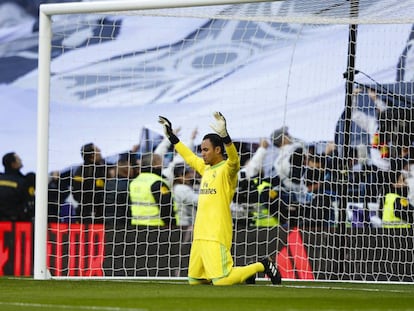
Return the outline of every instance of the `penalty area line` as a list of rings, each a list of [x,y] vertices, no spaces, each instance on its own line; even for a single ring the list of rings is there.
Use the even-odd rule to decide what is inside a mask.
[[[91,310],[114,311],[148,311],[148,309],[136,308],[109,307],[101,306],[87,306],[65,305],[46,304],[38,303],[32,303],[12,302],[0,302],[0,306],[8,306],[25,307],[23,308],[32,307],[57,309],[86,310]]]

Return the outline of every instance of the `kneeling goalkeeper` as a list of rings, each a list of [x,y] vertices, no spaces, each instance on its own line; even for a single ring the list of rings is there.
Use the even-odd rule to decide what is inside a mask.
[[[158,121],[163,125],[165,134],[177,151],[183,158],[187,164],[197,171],[202,177],[200,185],[198,204],[194,227],[193,242],[191,247],[188,274],[188,278],[191,285],[203,284],[224,285],[230,285],[242,283],[254,283],[256,273],[263,272],[268,276],[273,284],[281,284],[281,276],[273,260],[269,256],[261,261],[242,267],[233,267],[233,260],[230,252],[232,244],[232,218],[230,206],[237,184],[237,179],[240,163],[237,151],[227,131],[225,117],[219,112],[214,112],[216,122],[210,126],[217,133],[211,133],[204,136],[201,145],[201,153],[202,157],[198,157],[194,152],[181,142],[173,132],[171,123],[167,118],[160,116]],[[224,159],[224,150],[228,157]]]

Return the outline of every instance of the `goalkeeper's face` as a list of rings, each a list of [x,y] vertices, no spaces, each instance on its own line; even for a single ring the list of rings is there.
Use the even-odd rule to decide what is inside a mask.
[[[221,147],[217,146],[214,146],[210,140],[206,139],[202,141],[201,146],[201,154],[205,164],[210,165],[214,165],[221,162],[223,160],[223,156],[221,151]]]

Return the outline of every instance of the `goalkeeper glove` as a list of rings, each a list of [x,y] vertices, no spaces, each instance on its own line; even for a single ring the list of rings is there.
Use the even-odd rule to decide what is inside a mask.
[[[177,136],[173,132],[171,123],[167,118],[160,116],[159,115],[159,120],[158,122],[163,125],[164,129],[164,132],[166,136],[172,144],[175,144],[179,142],[179,140]]]
[[[230,144],[231,143],[231,139],[229,135],[228,134],[226,126],[226,121],[223,115],[219,112],[215,112],[214,115],[215,120],[216,118],[216,124],[210,124],[210,127],[222,138],[224,143],[226,144]]]

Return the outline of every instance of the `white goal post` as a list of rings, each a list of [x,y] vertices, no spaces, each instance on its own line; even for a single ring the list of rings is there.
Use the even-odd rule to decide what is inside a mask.
[[[34,278],[182,278],[186,276],[192,227],[133,226],[128,204],[129,188],[124,191],[125,222],[117,223],[116,214],[107,213],[109,199],[121,192],[118,187],[120,162],[126,154],[139,159],[148,151],[163,155],[165,171],[175,158],[170,145],[162,140],[162,130],[157,122],[159,114],[167,116],[179,130],[181,140],[187,142],[196,128],[199,134],[193,141],[195,150],[209,127],[213,111],[221,111],[226,116],[230,134],[235,142],[246,170],[239,178],[239,187],[231,207],[234,221],[233,257],[236,265],[244,265],[265,255],[274,256],[285,280],[304,280],[384,282],[414,282],[414,248],[412,239],[414,218],[414,169],[410,167],[414,154],[413,74],[414,2],[363,0],[277,1],[231,0],[108,1],[41,4],[39,15],[39,39],[36,195]],[[90,141],[101,147],[109,173],[104,177],[103,212],[90,222],[83,218],[81,203],[75,201],[74,176],[80,164],[79,149]],[[51,171],[60,173],[52,190]],[[196,177],[191,185],[195,192],[198,186]],[[113,182],[118,186],[109,190],[106,185]],[[71,215],[68,206],[78,214]]]

